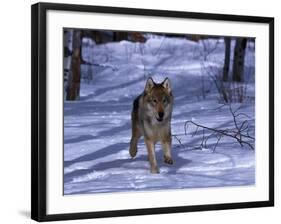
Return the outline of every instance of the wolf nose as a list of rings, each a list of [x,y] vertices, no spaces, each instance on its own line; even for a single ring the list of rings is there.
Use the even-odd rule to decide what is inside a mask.
[[[160,119],[162,119],[164,115],[164,113],[163,112],[159,112],[158,114]]]

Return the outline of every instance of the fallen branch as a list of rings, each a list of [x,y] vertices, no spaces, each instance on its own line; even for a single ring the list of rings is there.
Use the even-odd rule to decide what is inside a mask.
[[[184,149],[184,146],[181,141],[181,139],[179,139],[177,135],[172,135],[172,137],[173,137],[179,142],[180,146],[182,146]]]
[[[225,129],[213,128],[205,126],[201,124],[196,123],[193,121],[186,121],[184,125],[185,136],[186,134],[187,136],[187,131],[189,126],[193,124],[196,128],[194,132],[193,130],[192,137],[196,135],[201,128],[202,132],[202,138],[201,145],[200,143],[201,148],[206,147],[208,140],[212,137],[216,137],[217,139],[213,150],[215,150],[218,145],[220,141],[224,136],[235,139],[240,145],[242,147],[245,145],[249,146],[254,151],[254,147],[251,142],[255,140],[255,138],[249,135],[249,124],[247,120],[243,120],[240,124],[237,119],[240,116],[250,117],[244,113],[240,113],[237,111],[241,108],[240,107],[234,111],[231,106],[230,104],[229,106],[230,112],[233,118],[234,128],[232,129]],[[212,132],[210,133],[212,134],[206,135],[206,131]]]

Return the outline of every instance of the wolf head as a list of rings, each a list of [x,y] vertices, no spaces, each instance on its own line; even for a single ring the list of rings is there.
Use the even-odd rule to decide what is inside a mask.
[[[171,118],[173,102],[173,98],[170,79],[166,78],[162,83],[155,83],[152,78],[148,78],[148,79],[145,86],[144,95],[144,99],[146,112],[148,116],[152,119],[157,121],[158,122],[163,122],[163,121]]]

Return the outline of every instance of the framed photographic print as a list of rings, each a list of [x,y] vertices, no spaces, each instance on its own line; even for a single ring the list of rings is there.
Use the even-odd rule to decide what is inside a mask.
[[[274,202],[274,18],[157,10],[46,3],[32,4],[32,210],[31,215],[33,220],[44,221],[182,212],[273,206]]]

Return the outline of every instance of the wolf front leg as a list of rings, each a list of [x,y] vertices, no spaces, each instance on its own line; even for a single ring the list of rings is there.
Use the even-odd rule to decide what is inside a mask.
[[[162,146],[164,153],[164,162],[171,165],[173,164],[173,160],[171,154],[171,139],[170,137],[168,141],[161,141]]]
[[[155,143],[152,141],[148,139],[145,139],[145,141],[148,153],[148,158],[150,163],[150,167],[151,173],[159,173],[159,170],[157,164],[155,153]]]

